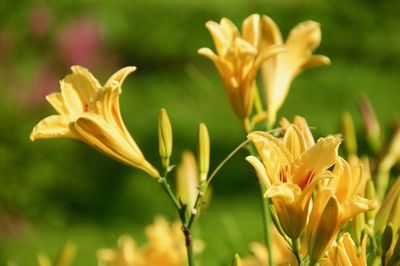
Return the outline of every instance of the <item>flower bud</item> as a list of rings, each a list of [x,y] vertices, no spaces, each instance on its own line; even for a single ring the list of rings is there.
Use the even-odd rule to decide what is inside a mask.
[[[356,133],[353,120],[351,114],[347,111],[343,113],[341,118],[342,122],[342,131],[344,138],[344,143],[348,154],[356,154],[357,152],[357,142]]]
[[[372,179],[369,179],[366,184],[365,195],[366,198],[370,200],[376,200],[376,193],[374,184]],[[374,222],[377,211],[378,210],[372,210],[367,212],[366,213],[366,220],[368,225],[372,227],[374,226]]]
[[[353,227],[354,237],[355,242],[358,247],[362,245],[361,244],[362,235],[365,225],[365,218],[364,213],[360,213],[362,214],[359,214],[353,218]]]
[[[396,210],[396,206],[400,206],[400,178],[398,177],[386,195],[376,216],[375,221],[375,226],[374,224],[375,231],[382,232],[387,224],[394,219],[398,226],[400,218],[395,216],[397,212],[398,217],[399,215],[400,209]]]
[[[242,262],[240,256],[237,254],[235,254],[232,262],[232,266],[242,266]]]
[[[366,95],[362,94],[360,98],[359,99],[359,107],[362,116],[367,138],[368,143],[373,152],[376,153],[380,150],[382,145],[381,136],[381,129],[373,108],[369,100]]]
[[[48,256],[43,254],[39,254],[37,257],[37,266],[51,266],[52,264]]]
[[[197,149],[198,155],[198,159],[200,175],[200,183],[204,183],[206,181],[209,169],[210,153],[210,143],[209,134],[206,126],[204,123],[200,123],[198,131],[198,145]]]
[[[163,107],[160,111],[158,128],[159,144],[159,152],[162,162],[163,166],[167,169],[169,166],[169,160],[172,153],[172,147],[173,141],[171,124],[167,113],[165,109]]]
[[[198,172],[196,159],[192,153],[186,150],[182,155],[181,161],[177,168],[176,176],[177,194],[178,197],[182,203],[187,205],[187,209],[189,212],[193,209],[198,192]]]

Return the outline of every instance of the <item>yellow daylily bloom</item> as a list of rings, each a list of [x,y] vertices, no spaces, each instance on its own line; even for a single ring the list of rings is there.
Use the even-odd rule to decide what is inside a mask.
[[[262,75],[263,85],[266,97],[267,109],[268,116],[271,123],[275,122],[277,113],[283,104],[289,90],[291,83],[298,74],[305,69],[311,67],[330,64],[329,58],[321,55],[313,55],[312,52],[319,46],[321,39],[321,33],[319,23],[312,21],[306,21],[299,24],[291,30],[285,43],[283,41],[281,33],[278,27],[272,19],[264,15],[261,20],[262,34],[263,37],[262,42],[263,47],[268,47],[278,45],[283,45],[285,52],[277,54],[265,61],[262,67]]]
[[[110,266],[145,266],[152,265],[175,266],[181,266],[186,264],[187,260],[185,244],[185,240],[181,228],[180,223],[176,222],[171,226],[165,218],[161,217],[157,217],[152,225],[147,226],[145,231],[147,239],[147,243],[142,246],[137,246],[134,240],[128,236],[121,236],[118,242],[118,247],[116,250],[112,249],[100,249],[97,253],[97,257],[99,261],[99,265]],[[202,242],[198,240],[194,240],[193,246],[195,255],[203,251]]]
[[[310,200],[313,191],[319,180],[332,174],[326,170],[334,164],[337,159],[337,152],[340,142],[340,138],[332,137],[320,138],[315,145],[308,147],[305,141],[305,137],[296,125],[292,125],[288,127],[282,141],[265,132],[254,132],[249,134],[248,138],[254,143],[261,158],[261,161],[252,155],[246,158],[255,169],[259,178],[263,181],[267,189],[264,197],[271,198],[273,205],[276,210],[278,218],[283,230],[291,239],[295,239],[299,238],[303,231],[307,220]]]
[[[349,164],[342,158],[339,158],[333,170],[333,177],[318,191],[314,201],[307,228],[308,249],[311,259],[316,262],[320,260],[335,238],[341,227],[345,225],[352,218],[359,214],[376,208],[377,204],[375,200],[369,200],[359,196],[360,187],[363,185],[361,181],[363,175],[361,166],[352,169]]]
[[[367,240],[366,236],[362,241],[361,250],[358,255],[357,245],[356,246],[349,233],[345,232],[337,244],[335,241],[327,252],[326,257],[321,260],[320,263],[321,266],[367,266],[367,259],[366,254]]]
[[[103,87],[87,69],[79,66],[72,66],[72,73],[60,81],[60,86],[61,92],[56,92],[51,94],[46,97],[47,100],[59,114],[53,115],[46,118],[41,121],[34,127],[30,137],[32,141],[44,138],[69,138],[81,140],[105,154],[129,166],[135,167],[143,170],[154,177],[159,177],[159,173],[146,159],[126,128],[122,119],[119,106],[119,95],[121,92],[121,86],[128,74],[136,70],[136,67],[126,67],[118,71],[111,76]]]
[[[118,247],[116,250],[104,248],[97,251],[97,258],[101,264],[98,265],[117,266],[140,266],[144,265],[145,261],[141,253],[134,240],[130,236],[124,235],[119,238],[118,243]]]
[[[184,265],[187,259],[184,236],[181,229],[181,225],[177,222],[173,223],[171,227],[165,218],[158,217],[153,224],[147,227],[145,231],[148,241],[147,245],[142,249],[142,253],[146,261],[146,265],[154,265],[177,266]]]
[[[248,117],[252,110],[254,98],[255,82],[256,75],[262,64],[266,59],[283,50],[279,46],[260,47],[261,34],[260,15],[254,14],[248,17],[243,21],[242,28],[242,36],[239,32],[235,25],[228,18],[222,18],[219,24],[212,21],[207,21],[206,26],[212,36],[216,49],[216,55],[210,48],[202,48],[198,50],[198,53],[207,57],[213,61],[222,79],[227,96],[235,114],[242,120]]]

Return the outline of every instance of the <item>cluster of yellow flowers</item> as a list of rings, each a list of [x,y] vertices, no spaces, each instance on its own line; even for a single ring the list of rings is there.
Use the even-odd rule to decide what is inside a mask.
[[[373,265],[400,265],[400,178],[386,194],[391,169],[400,159],[400,132],[396,135],[386,154],[377,168],[377,178],[372,177],[368,159],[358,157],[355,150],[354,127],[349,116],[344,116],[344,136],[348,153],[347,160],[337,154],[342,140],[339,136],[329,136],[315,140],[305,119],[297,115],[292,123],[285,119],[280,120],[280,136],[269,130],[276,124],[277,114],[287,95],[292,81],[303,70],[309,67],[329,64],[330,60],[325,56],[312,54],[321,42],[321,31],[318,23],[311,21],[302,22],[292,29],[285,43],[276,24],[269,17],[253,14],[244,20],[241,33],[231,21],[225,18],[218,23],[210,21],[205,24],[215,42],[216,54],[208,48],[201,48],[198,52],[213,61],[221,77],[227,97],[235,114],[240,120],[247,135],[247,140],[239,146],[209,174],[210,142],[206,125],[200,124],[198,134],[198,154],[197,159],[189,151],[183,154],[181,163],[177,168],[177,193],[172,192],[166,176],[174,169],[169,165],[172,149],[172,128],[166,111],[162,108],[159,119],[159,153],[165,172],[164,176],[146,159],[126,128],[121,117],[118,99],[124,79],[136,69],[129,66],[118,71],[102,86],[87,69],[77,66],[72,67],[72,73],[64,78],[60,83],[61,92],[51,94],[46,98],[59,114],[48,117],[37,124],[31,134],[31,139],[66,137],[80,140],[126,165],[141,169],[158,180],[176,208],[181,223],[170,228],[165,220],[158,218],[154,225],[147,228],[148,245],[138,248],[131,237],[121,236],[117,250],[104,249],[97,252],[100,265],[114,266],[171,265],[195,265],[191,229],[200,209],[209,184],[217,172],[236,151],[245,146],[250,154],[246,159],[256,171],[262,189],[265,207],[269,212],[275,227],[272,231],[268,213],[264,214],[266,244],[254,243],[250,246],[254,256],[242,260],[236,255],[232,265],[346,265],[367,265],[367,254],[371,255]],[[261,94],[256,84],[259,71],[263,82]],[[266,121],[264,130],[254,131],[261,121]],[[384,201],[378,211],[379,201]]]
[[[145,266],[152,265],[175,266],[180,266],[185,264],[186,260],[186,252],[184,238],[182,234],[179,222],[174,222],[171,227],[165,218],[161,217],[157,217],[154,222],[154,224],[147,227],[145,231],[148,241],[145,245],[138,247],[133,239],[128,236],[121,236],[118,242],[118,247],[116,250],[112,249],[100,249],[97,254],[99,265],[106,266]],[[202,249],[202,241],[195,241],[194,245],[195,253],[199,254]]]

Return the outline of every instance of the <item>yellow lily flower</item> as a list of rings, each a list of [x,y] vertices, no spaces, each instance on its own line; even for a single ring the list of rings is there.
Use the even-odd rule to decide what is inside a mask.
[[[119,238],[118,243],[118,247],[116,250],[105,248],[101,249],[97,251],[97,258],[100,262],[99,265],[116,266],[140,266],[144,265],[145,261],[141,253],[134,240],[130,236],[124,235]]]
[[[118,242],[118,246],[117,250],[105,248],[98,250],[97,255],[100,265],[109,266],[145,266],[152,265],[175,266],[181,266],[186,264],[187,260],[184,236],[182,232],[180,223],[176,222],[170,225],[166,219],[162,217],[157,217],[152,225],[147,226],[145,232],[147,239],[147,244],[138,247],[133,239],[128,236],[121,236]],[[195,255],[202,252],[203,248],[203,243],[198,240],[194,240],[194,251]]]
[[[331,246],[329,250],[327,251],[326,258],[323,258],[320,263],[321,266],[367,266],[366,250],[367,244],[367,238],[365,237],[362,242],[361,249],[360,253],[358,254],[357,246],[356,246],[349,233],[346,232],[341,238],[338,243],[334,242]]]
[[[376,208],[377,204],[375,200],[369,200],[359,196],[360,187],[363,185],[360,181],[363,177],[361,166],[351,169],[350,165],[342,158],[339,158],[333,170],[333,176],[318,192],[313,203],[313,207],[311,212],[307,229],[308,248],[311,259],[316,262],[320,260],[330,246],[342,226],[355,216],[359,214]]]
[[[305,69],[311,67],[330,64],[330,58],[320,55],[312,55],[312,52],[319,46],[321,39],[321,33],[319,23],[312,21],[306,21],[299,24],[291,30],[285,43],[283,43],[281,32],[273,20],[267,16],[263,16],[261,24],[263,37],[262,42],[264,47],[268,47],[282,44],[285,49],[284,53],[277,54],[265,61],[262,67],[262,75],[263,85],[266,97],[267,109],[268,116],[271,123],[275,122],[277,112],[281,107],[288,93],[291,83],[298,74]]]
[[[261,34],[260,19],[260,15],[254,14],[248,17],[243,21],[242,28],[242,36],[239,32],[235,25],[228,18],[222,18],[219,24],[210,20],[205,24],[212,36],[216,49],[217,55],[210,48],[202,48],[198,50],[198,53],[207,57],[214,62],[223,82],[226,93],[233,110],[238,117],[243,120],[248,117],[252,110],[254,98],[255,82],[256,75],[263,62],[268,58],[284,49],[277,46],[260,47]]]
[[[136,70],[136,67],[126,67],[118,71],[110,77],[103,87],[87,69],[79,66],[72,66],[72,74],[66,76],[60,83],[61,92],[56,92],[51,94],[46,97],[47,100],[59,114],[50,116],[42,120],[34,127],[30,137],[32,141],[44,138],[69,138],[81,140],[105,154],[129,166],[135,167],[143,170],[154,177],[159,177],[159,173],[144,157],[141,151],[124,125],[120,112],[119,103],[119,95],[121,92],[121,86],[128,74]]]
[[[248,138],[254,143],[261,158],[261,161],[253,156],[248,156],[246,159],[255,169],[259,178],[263,181],[267,189],[264,197],[271,198],[273,205],[276,210],[278,218],[283,230],[291,239],[295,239],[299,238],[303,231],[307,220],[310,200],[313,191],[319,180],[332,174],[326,170],[334,164],[337,158],[337,151],[340,143],[340,139],[335,137],[320,138],[314,146],[307,147],[304,136],[297,126],[292,125],[287,129],[282,141],[265,132],[254,132],[249,134]]]

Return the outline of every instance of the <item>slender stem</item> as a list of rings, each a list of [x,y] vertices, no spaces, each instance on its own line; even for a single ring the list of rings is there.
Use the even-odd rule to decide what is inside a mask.
[[[185,236],[185,244],[187,252],[188,265],[190,266],[194,266],[195,264],[193,253],[193,247],[191,234],[190,229],[186,228],[188,227],[183,226],[182,229]]]
[[[272,235],[270,230],[271,220],[271,216],[269,208],[270,200],[263,197],[265,190],[264,185],[263,185],[261,180],[258,178],[261,195],[262,207],[262,213],[264,240],[266,246],[268,251],[269,256],[268,257],[269,261],[269,265],[272,266],[274,265],[274,261],[273,256],[274,253],[272,241]]]
[[[170,186],[167,181],[166,177],[167,173],[163,176],[165,177],[160,177],[158,180],[164,190],[172,202],[178,214],[181,221],[182,229],[185,239],[185,244],[187,252],[188,265],[191,266],[195,266],[195,263],[193,253],[192,237],[191,236],[190,228],[187,227],[187,220],[185,212],[186,211],[186,207],[181,205],[172,191]]]
[[[249,140],[246,140],[240,144],[222,161],[221,162],[215,169],[210,176],[207,181],[205,186],[208,187],[209,184],[215,176],[224,165],[227,162],[243,147],[248,143],[249,143]]]
[[[274,261],[274,257],[272,240],[271,227],[272,223],[271,216],[269,208],[270,200],[264,199],[264,195],[266,190],[264,185],[260,179],[258,179],[258,181],[260,189],[260,195],[262,203],[261,209],[262,209],[263,232],[264,236],[264,243],[268,251],[269,257],[268,255],[269,264],[270,266],[274,266],[275,265]],[[255,145],[248,145],[247,148],[250,154],[256,156],[258,155],[258,153],[254,146]]]
[[[172,191],[170,186],[167,181],[165,177],[160,177],[158,180],[161,185],[162,185],[163,189],[167,194],[170,199],[174,205],[174,206],[178,211],[178,213],[181,208],[181,204],[179,202],[176,198],[173,192]]]
[[[300,252],[301,247],[300,238],[296,238],[298,239],[292,239],[292,250],[294,254],[299,265],[303,264],[302,263],[302,260]],[[313,264],[313,260],[311,258],[311,264],[309,265],[315,265],[318,262],[314,262],[314,264]]]
[[[192,226],[196,216],[200,208],[200,204],[202,200],[202,197],[204,194],[203,190],[204,192],[206,189],[205,187],[204,190],[200,189],[199,188],[199,192],[195,202],[194,207],[189,218],[188,222],[186,226],[189,229],[191,229]]]

